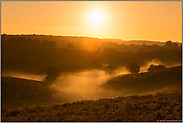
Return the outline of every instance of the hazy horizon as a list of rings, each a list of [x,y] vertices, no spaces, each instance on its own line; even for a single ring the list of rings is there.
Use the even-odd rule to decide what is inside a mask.
[[[85,38],[90,38],[102,40],[109,40],[114,43],[118,43],[116,42],[115,41],[116,40],[123,42],[128,42],[129,40],[129,42],[133,41],[131,42],[135,41],[148,42],[155,42],[166,43],[168,41],[180,43],[182,43],[182,41],[176,41],[168,40],[164,41],[156,40],[137,39],[122,39],[118,38],[106,37],[99,37],[91,36],[77,35],[58,35],[44,34],[33,34],[35,33],[27,34],[11,34],[1,33],[1,35],[2,35],[6,34],[4,35],[15,36],[17,35],[22,36],[34,36],[32,35],[41,36],[45,36],[60,37],[70,37]],[[111,40],[115,40],[113,41]]]
[[[115,1],[51,1],[2,1],[2,24],[1,33],[10,34],[41,34],[45,35],[78,36],[90,37],[99,38],[106,38],[126,40],[141,40],[156,41],[165,42],[168,40],[175,42],[182,42],[182,13],[181,8],[182,6],[181,1]]]

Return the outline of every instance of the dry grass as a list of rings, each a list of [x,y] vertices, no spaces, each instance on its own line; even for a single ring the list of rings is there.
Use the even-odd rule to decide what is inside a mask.
[[[56,104],[59,102],[63,102],[67,99],[63,98],[65,97],[65,94],[63,92],[59,92],[60,96],[60,98],[54,98],[58,95],[56,95],[58,92],[50,88],[42,83],[43,82],[31,80],[25,79],[16,78],[12,77],[6,77],[2,76],[1,79],[1,91],[2,107],[10,109],[12,108],[21,107],[29,107],[37,105],[46,105],[52,103],[52,104]]]
[[[64,94],[65,93],[60,92],[61,95],[60,98],[54,98],[54,92],[56,95],[56,92],[47,86],[35,81],[29,80],[10,77],[2,77],[1,87],[2,91],[1,95],[2,99],[1,121],[144,121],[173,120],[182,121],[182,92],[178,91],[169,93],[159,93],[153,94],[139,95],[123,96],[115,98],[104,98],[96,100],[86,100],[78,101],[71,103],[60,103],[66,101],[69,97]],[[177,67],[153,73],[146,73],[138,75],[132,75],[120,76],[108,81],[103,87],[109,87],[115,89],[115,88],[120,90],[123,87],[130,88],[132,92],[136,87],[147,88],[151,86],[150,85],[154,86],[159,85],[160,87],[164,87],[168,85],[173,87],[175,84],[181,87],[181,67]],[[16,107],[22,107],[20,108],[14,108]],[[171,80],[167,81],[164,80]],[[177,90],[177,88],[174,89]]]
[[[120,97],[113,99],[106,99],[90,100],[86,100],[70,103],[66,103],[62,105],[43,106],[39,106],[32,108],[17,109],[11,110],[2,109],[2,121],[146,121],[169,120],[182,120],[182,95],[177,92],[165,94],[161,93],[158,93],[154,95],[136,95],[124,97]]]
[[[137,74],[131,74],[123,75],[113,78],[109,80],[100,87],[111,89],[116,91],[129,90],[129,93],[132,94],[149,93],[153,91],[159,90],[164,88],[168,88],[167,91],[163,91],[166,92],[174,92],[176,91],[181,92],[182,88],[181,89],[182,79],[182,66],[178,66],[176,67],[172,67],[162,70],[153,72],[149,72]]]

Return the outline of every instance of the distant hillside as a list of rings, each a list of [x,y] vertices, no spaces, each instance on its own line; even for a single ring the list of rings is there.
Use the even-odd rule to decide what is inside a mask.
[[[23,72],[37,74],[45,74],[47,68],[51,65],[62,66],[66,67],[61,71],[64,72],[74,72],[79,71],[82,69],[102,69],[103,65],[111,64],[117,66],[125,66],[131,62],[135,62],[142,66],[146,65],[150,61],[157,60],[166,66],[174,66],[182,63],[182,45],[179,43],[170,41],[164,42],[163,46],[160,42],[144,41],[124,41],[117,39],[100,39],[88,37],[59,36],[37,35],[8,35],[4,34],[0,36],[2,37],[1,43],[2,55],[1,53],[2,65],[2,75],[5,75],[4,72]],[[114,43],[117,41],[122,43]]]
[[[127,40],[129,41],[120,39],[108,38],[97,38],[91,37],[75,36],[61,36],[45,35],[35,35],[37,34],[30,35],[32,34],[28,35],[16,35],[4,34],[2,35],[1,33],[1,36],[5,36],[3,37],[7,39],[5,40],[8,40],[12,38],[12,37],[16,38],[14,37],[20,37],[18,36],[22,37],[31,38],[37,40],[43,41],[44,40],[51,40],[58,41],[62,40],[69,41],[73,40],[78,41],[86,40],[90,40],[94,41],[99,40],[103,42],[113,42],[121,44],[121,43],[126,44],[131,44],[131,43],[139,45],[137,44],[145,44],[149,45],[156,44],[164,45],[165,43],[166,42],[155,41],[139,40]]]
[[[109,80],[104,84],[101,87],[114,90],[117,91],[122,91],[125,93],[131,94],[138,93],[147,93],[152,92],[157,90],[161,90],[164,92],[174,91],[178,91],[181,92],[182,82],[182,66],[178,66],[176,67],[172,67],[159,71],[153,72],[149,72],[137,74],[131,74],[123,75],[113,78]]]
[[[62,121],[111,121],[115,122],[128,121],[152,121],[156,122],[161,120],[162,121],[170,122],[177,121],[182,122],[182,94],[176,92],[174,93],[170,93],[166,94],[158,93],[154,95],[140,95],[142,96],[137,95],[124,97],[120,97],[113,99],[108,99],[88,100],[80,101],[72,103],[66,103],[62,105],[43,106],[45,107],[40,106],[32,108],[28,108],[11,110],[7,110],[3,108],[1,114],[1,121],[48,121],[53,121],[51,122]]]
[[[54,41],[54,44],[55,42],[57,48],[66,48],[68,44],[69,43],[73,43],[76,49],[83,49],[82,46],[83,46],[83,42],[91,42],[88,44],[92,45],[91,41],[92,42],[100,42],[99,44],[101,49],[103,50],[104,49],[107,47],[113,48],[120,52],[136,52],[137,50],[142,48],[145,51],[157,51],[161,48],[157,46],[162,46],[166,44],[166,41],[162,42],[158,41],[140,40],[124,40],[120,39],[104,38],[85,37],[73,36],[62,36],[44,35],[35,35],[37,34],[29,35],[11,35],[3,34],[2,36],[1,34],[2,41],[2,45],[7,44],[12,44],[13,42],[13,45],[21,44],[21,45],[25,43],[25,42],[29,42],[27,45],[32,42],[33,43],[34,41],[34,46],[37,46],[45,40],[50,41]],[[180,46],[182,44],[179,40],[179,42],[172,41],[174,44],[175,42],[177,46]],[[174,47],[174,49],[179,49],[180,51],[180,47]],[[15,42],[15,39],[16,39],[20,40]],[[21,40],[23,41],[20,41]],[[131,45],[132,44],[134,45]],[[125,48],[126,47],[128,48]]]
[[[67,101],[66,100],[65,94],[63,92],[59,92],[60,96],[57,95],[58,92],[54,90],[53,90],[39,81],[35,81],[31,80],[17,78],[11,77],[7,77],[1,76],[1,101],[2,107],[12,109],[10,108],[21,107],[29,107],[38,105],[42,105],[55,104],[63,102]],[[56,97],[58,98],[55,98]]]

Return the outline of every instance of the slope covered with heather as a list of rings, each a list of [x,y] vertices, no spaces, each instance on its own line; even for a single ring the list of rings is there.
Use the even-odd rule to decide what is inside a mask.
[[[176,67],[166,68],[166,69],[153,72],[149,72],[137,74],[131,74],[121,75],[110,79],[105,83],[99,86],[94,89],[94,84],[88,85],[82,85],[82,88],[80,88],[82,83],[76,82],[75,81],[75,85],[69,86],[69,82],[67,83],[53,83],[53,85],[46,85],[40,81],[30,80],[4,76],[1,77],[1,94],[2,100],[1,121],[159,121],[157,120],[170,121],[174,120],[177,121],[182,121],[182,90],[181,92],[182,78],[181,74],[182,72],[182,66],[178,66]],[[82,90],[78,91],[74,90],[75,86]],[[67,85],[67,88],[60,88],[60,87]],[[54,88],[58,88],[62,90],[54,90]]]
[[[10,109],[12,108],[19,107],[31,107],[37,105],[47,105],[51,103],[54,104],[54,103],[63,102],[66,100],[65,95],[63,92],[59,92],[60,96],[59,97],[61,98],[54,98],[59,96],[57,94],[57,91],[54,90],[45,85],[40,81],[31,80],[25,79],[16,78],[12,77],[6,77],[2,76],[1,79],[1,96],[2,102],[1,100],[2,106],[2,107]]]
[[[172,92],[177,91],[181,92],[182,88],[182,66],[178,66],[174,67],[166,68],[167,69],[152,72],[148,72],[137,74],[129,74],[118,76],[109,80],[100,87],[106,88],[111,90],[120,91],[127,94],[133,94],[138,93],[136,94],[145,93],[152,93],[161,91],[162,92]]]
[[[112,99],[87,100],[70,103],[66,103],[62,105],[42,106],[31,108],[8,110],[2,109],[2,121],[119,121],[154,121],[161,120],[166,121],[170,120],[181,121],[182,119],[182,95],[176,92],[174,93],[166,93],[168,94],[157,93],[153,95],[147,94],[149,95],[136,95],[124,97],[125,96]]]

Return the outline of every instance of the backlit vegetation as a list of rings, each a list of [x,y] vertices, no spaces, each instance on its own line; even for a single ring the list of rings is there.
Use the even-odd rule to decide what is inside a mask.
[[[154,71],[155,72],[148,72],[137,74],[129,74],[118,76],[109,80],[100,87],[102,87],[110,89],[117,91],[125,91],[128,93],[134,94],[135,93],[149,93],[149,92],[165,88],[168,88],[167,92],[172,91],[177,91],[181,92],[182,74],[182,66],[178,66],[176,67],[166,68]]]
[[[182,121],[182,94],[175,92],[173,93],[168,93],[166,94],[158,93],[154,95],[135,95],[124,97],[120,97],[112,99],[85,100],[71,103],[66,103],[62,105],[43,106],[38,106],[34,108],[29,108],[9,110],[2,108],[2,121],[120,121],[146,121],[169,120],[177,120]]]

